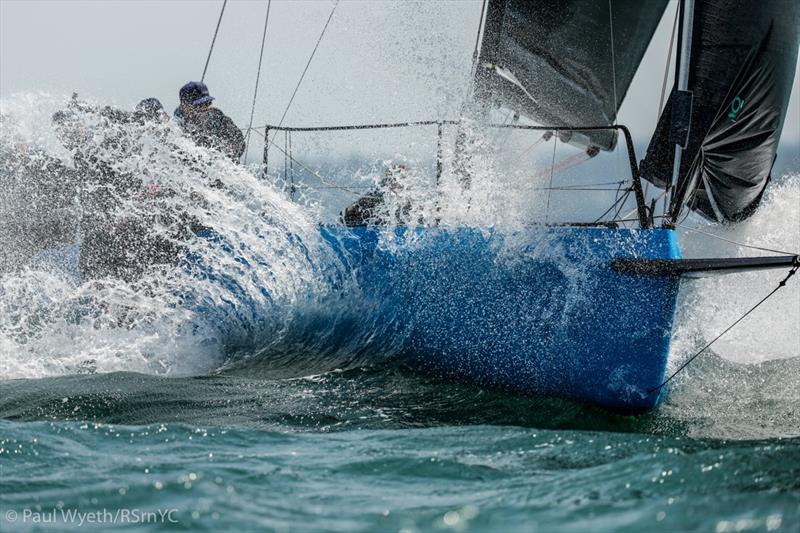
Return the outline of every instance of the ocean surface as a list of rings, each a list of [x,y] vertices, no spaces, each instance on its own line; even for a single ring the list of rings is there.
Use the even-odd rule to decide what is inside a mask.
[[[0,234],[5,270],[0,272],[0,530],[5,531],[106,531],[116,526],[128,530],[291,531],[798,531],[800,523],[800,282],[795,279],[677,377],[664,404],[648,415],[623,416],[564,400],[531,397],[451,382],[408,369],[372,341],[392,334],[376,328],[353,302],[359,292],[315,236],[323,212],[315,201],[289,199],[283,187],[190,145],[167,125],[157,132],[105,131],[94,125],[99,146],[126,146],[120,139],[150,139],[121,156],[118,171],[143,175],[174,193],[160,200],[202,220],[211,219],[229,247],[192,243],[188,252],[225,275],[226,283],[161,270],[130,282],[107,280],[81,284],[74,276],[75,249],[43,250],[23,232]],[[681,288],[669,369],[674,369],[776,286],[785,271],[688,280]],[[793,252],[800,249],[800,181],[790,173],[774,181],[755,217],[737,228],[718,228],[690,218],[679,231],[686,256],[749,254],[728,240]],[[490,192],[468,209],[454,200],[438,215],[454,224],[483,222],[496,213],[509,226],[532,215],[515,192],[491,187],[494,177],[487,171],[484,184]],[[70,159],[48,129],[54,101],[38,96],[3,103],[19,123],[20,134],[68,163]],[[35,226],[54,210],[25,199],[38,184],[19,179],[3,208]],[[149,208],[136,199],[118,206],[126,218]],[[202,181],[208,173],[224,178],[224,190]],[[188,168],[174,154],[191,157],[196,166]]]
[[[296,379],[227,375],[192,378],[165,378],[126,373],[5,381],[0,386],[0,456],[2,521],[4,531],[59,530],[108,530],[110,522],[132,530],[283,531],[453,531],[610,530],[795,531],[800,519],[800,419],[797,390],[775,390],[783,375],[800,376],[798,359],[754,366],[729,363],[713,355],[676,386],[665,405],[653,414],[626,418],[564,401],[529,398],[436,381],[399,367],[359,369]],[[99,523],[77,523],[81,514],[96,513]]]

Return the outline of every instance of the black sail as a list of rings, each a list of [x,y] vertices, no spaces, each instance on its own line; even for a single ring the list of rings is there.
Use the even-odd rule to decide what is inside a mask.
[[[541,124],[559,126],[604,126],[613,124],[620,106],[667,4],[666,0],[488,0],[483,37],[475,79],[475,95],[479,101],[489,105],[505,106]],[[601,149],[610,150],[615,146],[616,136],[613,132],[585,132],[586,142]]]
[[[800,3],[796,0],[698,0],[695,4],[688,86],[693,96],[687,143],[683,153],[677,185],[669,210],[674,221],[686,205],[707,218],[721,222],[735,222],[747,218],[757,206],[769,180],[790,96],[797,58],[800,29]],[[670,140],[674,91],[660,119],[641,167],[643,177],[662,187],[671,182],[675,144]]]

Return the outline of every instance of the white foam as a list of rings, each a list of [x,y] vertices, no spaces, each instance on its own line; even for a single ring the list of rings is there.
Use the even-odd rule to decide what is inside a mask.
[[[18,271],[3,274],[0,280],[0,372],[2,378],[37,377],[88,371],[133,371],[170,375],[205,374],[222,366],[238,346],[258,346],[277,341],[299,305],[312,307],[329,291],[328,273],[337,269],[336,261],[321,250],[319,233],[314,222],[314,206],[293,204],[284,194],[249,171],[186,140],[174,125],[152,126],[106,124],[91,112],[82,117],[90,124],[98,156],[114,164],[116,171],[143,177],[145,182],[174,192],[158,200],[164,212],[188,214],[213,229],[224,238],[224,243],[195,238],[187,247],[207,271],[229,279],[225,283],[179,268],[154,270],[130,284],[111,278],[80,284],[52,257],[18,265]],[[55,140],[50,127],[50,113],[65,105],[64,99],[25,95],[3,102],[2,111],[13,116],[14,132],[4,125],[6,141],[32,140],[43,149],[70,158]],[[117,212],[123,220],[148,215],[155,207],[140,199],[123,197]],[[1,235],[0,239],[7,250],[25,243],[27,235]],[[168,236],[175,222],[154,222],[149,231]],[[6,214],[22,209],[35,210],[37,205],[16,206],[10,201]],[[72,216],[80,216],[82,207],[76,202]],[[218,178],[225,188],[210,184]],[[123,143],[105,143],[122,137]]]
[[[789,272],[785,270],[763,271],[709,277],[683,281],[678,315],[673,340],[673,362],[678,362],[720,333],[771,291]],[[800,356],[800,276],[795,276],[777,293],[715,344],[713,350],[723,358],[744,363],[757,363],[773,359],[782,359]],[[786,175],[770,187],[760,207],[750,219],[732,226],[722,226],[708,223],[696,218],[685,222],[684,226],[701,230],[740,243],[794,253],[800,253],[800,175]],[[686,257],[706,257],[778,255],[772,252],[749,249],[699,233],[683,229],[679,231],[681,244]]]
[[[316,223],[323,218],[317,204],[291,202],[273,179],[258,180],[252,172],[193,145],[172,125],[145,130],[137,126],[120,127],[96,124],[97,141],[123,134],[138,139],[135,149],[125,148],[124,156],[104,152],[120,171],[146,177],[146,181],[175,191],[175,197],[163,199],[168,209],[185,211],[217,230],[234,252],[223,250],[221,244],[198,239],[189,248],[210,270],[235,281],[235,286],[191,275],[182,268],[152,272],[134,283],[106,280],[80,285],[71,274],[42,261],[0,278],[0,378],[37,377],[88,371],[133,371],[171,375],[204,374],[224,366],[240,347],[262,348],[279,343],[303,313],[312,317],[322,308],[342,274],[336,258],[320,241]],[[452,147],[445,147],[445,169],[438,197],[430,196],[431,175],[414,168],[420,162],[412,160],[402,192],[388,200],[386,210],[394,213],[410,199],[413,205],[403,222],[438,221],[443,225],[521,228],[532,219],[552,220],[565,212],[604,211],[616,193],[574,195],[536,190],[550,184],[550,176],[535,172],[537,160],[553,151],[546,143],[521,166],[518,158],[530,144],[531,137],[501,141],[512,145],[512,160],[498,163],[494,149],[478,138],[471,152],[473,188],[465,193],[452,164]],[[672,365],[679,362],[726,327],[772,288],[786,272],[774,271],[708,278],[684,283],[674,332]],[[796,279],[715,346],[717,353],[731,360],[752,363],[800,355],[800,277]],[[772,185],[760,209],[750,220],[733,227],[712,226],[691,218],[689,223],[732,240],[795,252],[800,251],[800,183],[797,176],[788,176]],[[66,104],[64,99],[43,95],[22,95],[0,102],[0,108],[15,119],[15,134],[69,162],[71,158],[52,132],[49,115]],[[753,253],[702,235],[681,231],[681,242],[686,256],[742,255]],[[595,161],[591,177],[597,182],[626,175],[617,168],[605,173]],[[148,209],[146,205],[125,199],[121,209],[130,216]],[[13,248],[23,235],[0,235],[0,244]],[[208,185],[217,176],[226,185],[222,190]],[[375,164],[377,182],[388,162]],[[569,173],[557,177],[557,184],[571,183]],[[339,316],[347,310],[327,310],[329,316]],[[201,303],[208,312],[195,312]]]

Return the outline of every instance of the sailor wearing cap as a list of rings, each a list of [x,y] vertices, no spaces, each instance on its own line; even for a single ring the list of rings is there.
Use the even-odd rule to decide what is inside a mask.
[[[226,155],[236,162],[240,160],[245,148],[244,136],[233,120],[211,104],[214,99],[209,93],[207,85],[201,82],[192,81],[184,85],[179,92],[180,104],[174,114],[176,119],[190,137],[200,146],[217,150]]]

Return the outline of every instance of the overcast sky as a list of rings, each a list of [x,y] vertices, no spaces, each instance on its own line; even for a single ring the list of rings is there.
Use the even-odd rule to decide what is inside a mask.
[[[0,96],[5,98],[15,93],[44,91],[55,95],[68,95],[74,90],[89,98],[128,107],[147,96],[156,96],[171,110],[177,103],[177,89],[186,81],[200,79],[222,0],[192,1],[32,1],[0,0]],[[286,119],[285,125],[333,124],[454,118],[467,83],[482,1],[405,2],[341,0]],[[330,0],[272,2],[255,123],[278,122],[334,3]],[[248,122],[267,2],[263,0],[229,0],[206,80],[218,106],[244,126]],[[628,125],[639,143],[645,143],[654,128],[676,1],[671,2],[621,109],[619,121]],[[783,149],[797,153],[800,140],[800,111],[797,76],[783,134]]]

